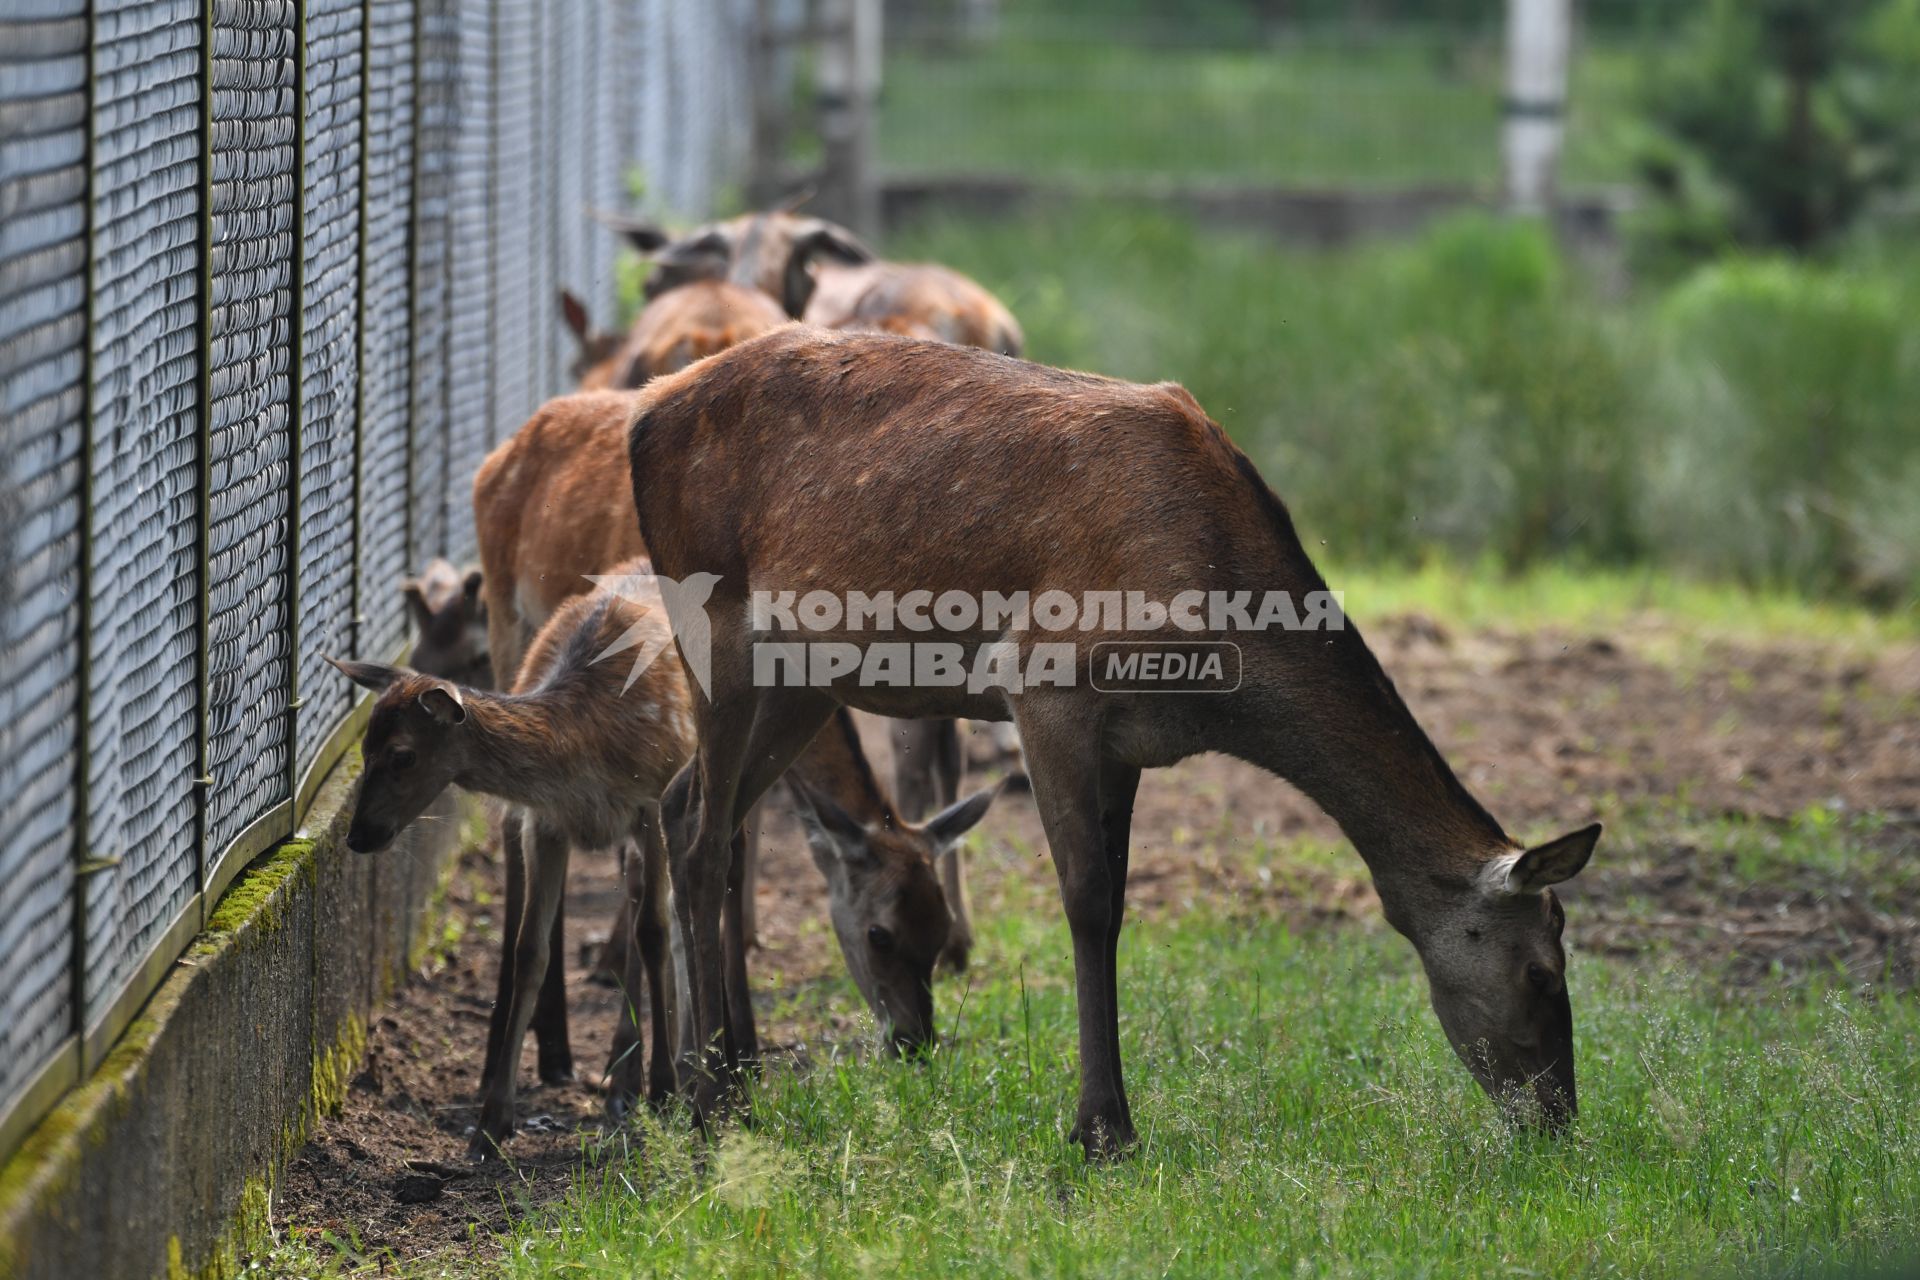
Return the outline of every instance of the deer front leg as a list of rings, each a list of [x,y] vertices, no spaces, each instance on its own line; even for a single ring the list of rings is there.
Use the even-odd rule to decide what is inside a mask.
[[[1124,836],[1126,824],[1106,822],[1108,790],[1130,815],[1132,793],[1126,770],[1102,761],[1097,710],[1064,696],[1028,697],[1017,712],[1037,804],[1054,861],[1073,944],[1081,1074],[1080,1100],[1070,1139],[1081,1143],[1090,1161],[1122,1156],[1137,1141],[1124,1089],[1118,1034],[1116,951],[1127,864],[1110,858],[1109,835]]]
[[[527,815],[522,836],[526,861],[526,908],[515,932],[513,985],[509,998],[504,1037],[489,1065],[478,1126],[468,1149],[471,1158],[484,1159],[495,1153],[513,1130],[516,1095],[516,1059],[528,1028],[548,964],[552,923],[563,895],[570,849],[564,835]]]

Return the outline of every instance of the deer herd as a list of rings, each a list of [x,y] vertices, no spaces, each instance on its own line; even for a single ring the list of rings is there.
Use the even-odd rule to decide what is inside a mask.
[[[534,1030],[543,1080],[571,1076],[562,970],[565,884],[572,850],[619,848],[625,901],[607,952],[625,997],[608,1073],[608,1114],[681,1099],[704,1127],[738,1103],[738,1084],[760,1059],[748,979],[760,804],[782,780],[827,886],[833,935],[889,1049],[915,1054],[935,1044],[934,976],[969,964],[973,935],[959,842],[995,801],[993,789],[962,798],[958,719],[1012,723],[1060,885],[1076,974],[1081,1088],[1072,1136],[1092,1159],[1125,1154],[1136,1134],[1123,1082],[1116,963],[1139,773],[1209,751],[1233,755],[1290,781],[1337,821],[1370,870],[1388,921],[1417,948],[1444,1035],[1483,1087],[1520,1116],[1558,1130],[1577,1104],[1558,885],[1583,869],[1600,834],[1597,824],[1529,849],[1514,842],[1456,778],[1352,626],[1237,633],[1239,677],[1231,689],[1101,689],[1091,677],[1096,647],[1120,638],[1112,618],[1071,631],[1008,630],[983,617],[948,634],[967,653],[1067,645],[1077,679],[1021,684],[758,679],[754,592],[1048,594],[1325,592],[1284,507],[1248,459],[1179,385],[1142,386],[1022,361],[1019,325],[985,288],[942,266],[883,262],[844,227],[781,209],[722,221],[675,239],[645,221],[609,220],[652,264],[644,305],[629,332],[601,332],[575,296],[562,294],[561,315],[578,342],[577,392],[550,401],[484,461],[473,482],[480,567],[464,575],[440,561],[402,588],[417,636],[410,668],[341,660],[336,667],[375,694],[348,845],[382,850],[451,784],[495,799],[507,873],[506,927],[471,1154],[495,1156],[513,1133],[519,1047]],[[893,799],[864,756],[852,711],[899,720]],[[868,654],[886,638],[848,616],[811,637]]]

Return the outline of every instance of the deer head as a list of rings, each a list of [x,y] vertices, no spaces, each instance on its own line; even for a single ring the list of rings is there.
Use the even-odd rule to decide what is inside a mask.
[[[385,849],[406,826],[419,817],[460,773],[465,763],[468,713],[462,690],[453,682],[400,667],[357,661],[338,661],[329,657],[327,661],[353,682],[378,694],[362,744],[363,771],[347,838],[348,848],[363,854]]]
[[[584,385],[593,373],[607,363],[619,351],[625,336],[617,332],[600,329],[593,324],[585,303],[571,291],[562,289],[558,295],[563,321],[575,340],[577,349],[569,367],[569,376],[576,385]]]
[[[1390,921],[1413,940],[1428,977],[1432,1003],[1448,1041],[1478,1081],[1498,1101],[1521,1104],[1523,1116],[1556,1131],[1577,1113],[1572,1016],[1565,977],[1564,912],[1552,887],[1573,878],[1588,862],[1602,829],[1595,824],[1536,847],[1491,859],[1473,876],[1434,875],[1412,888],[1382,879],[1380,887]]]
[[[947,808],[922,825],[859,822],[831,799],[789,775],[788,780],[814,861],[828,881],[832,924],[851,974],[881,1027],[884,1041],[895,1052],[915,1051],[935,1043],[932,986],[934,968],[946,942],[952,918],[933,862],[985,816],[996,792],[984,790]]]
[[[491,681],[491,666],[487,640],[487,612],[482,592],[483,574],[477,567],[462,573],[444,559],[435,558],[419,576],[402,584],[402,595],[417,637],[411,658],[417,671],[474,687],[485,687]]]

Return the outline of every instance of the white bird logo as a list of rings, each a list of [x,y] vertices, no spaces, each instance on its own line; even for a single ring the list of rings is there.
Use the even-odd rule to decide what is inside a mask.
[[[655,574],[586,575],[591,582],[624,600],[650,608],[658,599],[666,609],[670,635],[662,637],[656,629],[644,628],[637,622],[593,659],[595,663],[638,645],[638,651],[621,693],[625,693],[671,641],[677,640],[683,661],[703,694],[710,697],[711,624],[704,607],[721,576],[699,571],[683,581]]]

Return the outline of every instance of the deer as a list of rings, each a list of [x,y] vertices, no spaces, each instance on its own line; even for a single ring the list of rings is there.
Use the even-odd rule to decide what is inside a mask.
[[[463,572],[441,557],[432,558],[418,576],[404,581],[401,590],[405,608],[416,634],[411,657],[418,669],[466,683],[483,682],[491,677],[491,661],[487,647],[487,608],[482,596],[483,574],[477,567]]]
[[[683,1070],[683,1093],[698,1116],[730,1103],[739,1073],[726,1024],[717,925],[733,830],[760,795],[838,706],[894,717],[1010,718],[1019,730],[1072,941],[1079,1038],[1080,1093],[1070,1136],[1092,1161],[1123,1157],[1137,1141],[1121,1068],[1116,958],[1125,904],[1131,818],[1141,772],[1209,751],[1235,755],[1292,783],[1335,819],[1368,869],[1388,922],[1415,947],[1442,1032],[1483,1089],[1528,1122],[1558,1132],[1577,1114],[1573,1027],[1562,938],[1566,916],[1553,890],[1586,866],[1601,832],[1598,823],[1530,848],[1515,842],[1457,778],[1352,625],[1245,627],[1230,614],[1200,616],[1201,635],[1161,622],[1154,636],[1237,644],[1237,681],[1183,690],[1095,682],[1099,643],[1144,638],[1100,610],[1094,630],[1018,628],[1004,615],[941,635],[964,650],[963,666],[1010,655],[1025,674],[1051,655],[1031,682],[863,681],[872,646],[899,637],[843,621],[808,638],[842,645],[860,661],[800,681],[756,678],[756,646],[771,634],[753,593],[962,591],[981,597],[1124,591],[1166,604],[1193,590],[1206,599],[1330,599],[1284,505],[1248,458],[1179,384],[1139,385],[920,339],[782,329],[652,385],[640,397],[628,437],[637,516],[659,573],[713,575],[702,619],[675,617],[679,635],[705,634],[706,694],[694,700],[697,752],[663,797],[679,923],[686,937],[696,1070]]]
[[[363,662],[333,662],[343,675],[377,695],[363,743],[365,767],[346,839],[351,850],[378,853],[451,785],[504,799],[521,813],[527,900],[510,925],[514,971],[508,997],[494,1009],[482,1082],[482,1108],[469,1153],[483,1159],[498,1151],[514,1128],[518,1054],[554,953],[550,941],[573,847],[599,848],[630,838],[639,853],[624,860],[625,918],[631,931],[624,980],[627,999],[611,1057],[608,1116],[618,1122],[642,1094],[638,991],[648,991],[650,1043],[644,1082],[648,1101],[662,1104],[674,1088],[672,982],[668,965],[666,854],[658,814],[660,793],[694,750],[687,675],[672,648],[660,587],[643,560],[615,566],[592,593],[567,600],[535,638],[511,693],[490,692],[399,667]],[[828,880],[832,922],[850,970],[890,1045],[902,1052],[933,1042],[932,971],[951,921],[932,859],[984,817],[994,793],[980,792],[919,826],[899,822],[873,778],[848,717],[826,728],[795,765],[790,784],[801,797],[812,855]],[[751,1010],[737,896],[729,909],[728,984],[734,1008]],[[633,663],[602,660],[629,648],[641,656]]]
[[[772,300],[758,290],[725,280],[693,279],[676,288],[652,295],[625,336],[594,327],[584,303],[567,290],[559,294],[563,318],[579,347],[570,367],[581,390],[632,389],[661,374],[674,372],[703,357],[788,322],[788,317]]]
[[[1025,339],[1012,314],[990,291],[962,274],[937,264],[885,262],[847,228],[821,218],[798,215],[788,206],[709,223],[676,240],[652,221],[601,212],[594,214],[655,262],[646,287],[650,297],[667,295],[691,281],[721,278],[751,284],[782,301],[787,314],[808,324],[837,330],[883,332],[952,342],[1019,356]],[[933,719],[905,722],[894,729],[895,793],[902,812],[916,818],[956,800],[966,766],[956,721]],[[974,935],[963,848],[957,847],[942,864],[942,876],[957,920],[942,967],[958,973],[967,968]],[[1001,741],[996,745],[1018,760],[1017,742]]]

